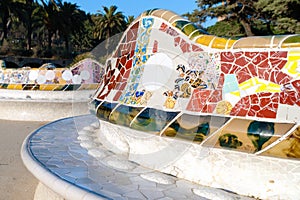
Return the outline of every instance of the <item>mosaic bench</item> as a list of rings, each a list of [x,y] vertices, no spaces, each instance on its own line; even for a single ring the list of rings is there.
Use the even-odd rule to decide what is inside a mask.
[[[39,68],[35,68],[25,67],[16,69],[6,68],[3,66],[0,67],[0,106],[1,108],[0,119],[31,121],[51,121],[60,118],[89,113],[87,106],[86,106],[89,99],[96,89],[100,79],[103,68],[97,61],[90,59],[85,59],[68,68],[55,68],[55,66],[49,63],[43,65]]]
[[[144,13],[133,22],[123,35],[115,51],[107,60],[103,79],[91,102],[90,108],[100,121],[102,126],[98,138],[105,138],[110,141],[109,148],[127,155],[133,161],[150,168],[207,186],[215,186],[241,194],[261,198],[295,199],[300,195],[300,167],[300,120],[299,116],[300,110],[300,35],[249,37],[238,39],[228,39],[209,35],[186,19],[170,11],[155,8]],[[180,147],[179,141],[187,142],[181,151],[168,142],[168,138]],[[151,136],[146,137],[141,133],[146,133]]]
[[[94,116],[84,116],[76,118],[63,119],[46,126],[34,133],[25,142],[22,150],[24,163],[34,175],[52,190],[68,199],[77,196],[82,199],[90,197],[119,199],[143,198],[187,198],[230,199],[251,197],[266,199],[297,199],[300,195],[300,130],[299,125],[300,35],[252,37],[235,40],[210,36],[187,20],[167,10],[156,9],[145,12],[132,23],[123,35],[116,49],[106,62],[102,78],[97,90],[89,103],[89,109]],[[41,168],[49,174],[56,174],[56,179],[49,184],[38,171],[31,170]],[[134,196],[128,196],[129,189],[126,184],[135,184]],[[171,181],[171,193],[166,193],[167,184],[158,181]],[[151,195],[140,188],[144,188],[143,183],[151,188]],[[85,194],[72,192],[74,188],[86,191]],[[66,135],[52,133],[61,133],[61,127],[66,127]],[[74,131],[70,122],[81,125]],[[62,178],[68,185],[58,187]],[[74,172],[65,167],[73,166],[75,175],[67,176]],[[150,186],[149,179],[155,182],[155,188]],[[49,149],[59,151],[56,153],[49,153]],[[144,173],[144,169],[150,170],[150,174]],[[208,189],[213,191],[206,197]],[[56,142],[55,138],[60,138],[61,142]],[[78,171],[74,169],[74,165],[78,165]],[[95,168],[100,170],[90,174]],[[59,173],[51,169],[58,168]],[[94,124],[100,122],[99,128]],[[242,196],[226,196],[238,194]],[[186,183],[177,185],[181,181]],[[45,148],[48,144],[52,147]]]

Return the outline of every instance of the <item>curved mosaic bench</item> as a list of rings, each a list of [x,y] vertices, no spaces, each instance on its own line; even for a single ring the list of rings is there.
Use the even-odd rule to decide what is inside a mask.
[[[38,121],[51,121],[59,118],[82,114],[88,114],[87,102],[96,89],[103,72],[103,66],[96,61],[91,59],[86,59],[77,63],[70,68],[57,68],[53,65],[48,63],[43,65],[39,68],[30,68],[26,67],[18,69],[7,69],[3,67],[0,68],[0,102],[1,111],[0,118],[4,119]]]
[[[265,199],[297,199],[300,194],[299,101],[299,92],[300,35],[243,38],[238,40],[225,39],[207,35],[185,19],[169,11],[163,10],[150,10],[139,16],[125,32],[112,56],[107,60],[103,77],[95,94],[89,105],[91,111],[97,118],[89,115],[76,118],[63,119],[46,126],[33,133],[24,143],[22,151],[23,161],[30,171],[50,189],[67,199],[110,198],[115,199],[148,198],[201,199],[248,198],[240,196],[226,196],[236,194]],[[212,190],[217,196],[205,196],[207,190]],[[94,123],[99,120],[101,125],[98,129]],[[221,193],[213,188],[222,188]],[[201,185],[212,187],[203,189]],[[149,181],[155,182],[155,187]],[[144,191],[150,186],[150,191]],[[79,166],[77,171],[74,165]]]
[[[112,150],[128,155],[129,159],[142,165],[154,169],[208,186],[215,186],[241,194],[264,198],[293,199],[300,195],[299,189],[300,177],[300,134],[299,119],[300,105],[299,101],[300,93],[300,35],[257,37],[251,37],[234,40],[207,35],[190,22],[172,12],[158,9],[147,11],[134,21],[124,34],[114,54],[107,60],[104,78],[90,105],[93,112],[101,122],[99,137],[110,141],[108,145]],[[187,146],[182,145],[182,152],[165,141],[171,140],[178,146],[182,141],[187,142]],[[153,136],[144,137],[142,133],[147,133]]]

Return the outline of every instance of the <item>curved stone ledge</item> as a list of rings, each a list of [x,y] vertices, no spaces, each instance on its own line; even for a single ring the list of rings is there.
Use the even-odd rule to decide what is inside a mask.
[[[88,99],[95,91],[96,90],[82,90],[62,91],[53,91],[33,90],[18,90],[0,89],[0,99],[3,100],[24,100],[29,101],[36,100],[41,101],[39,100],[48,101],[84,101]]]
[[[130,160],[125,155],[114,153],[108,149],[98,140],[95,137],[99,130],[99,121],[94,115],[84,115],[75,117],[62,119],[48,124],[37,130],[27,137],[22,146],[21,153],[23,162],[29,171],[41,182],[36,190],[35,200],[39,200],[46,196],[53,199],[89,200],[104,199],[182,199],[216,199],[214,194],[220,194],[220,199],[237,199],[248,200],[253,198],[240,196],[224,190],[202,186],[158,171],[143,167],[137,163]],[[81,146],[82,141],[87,141],[92,138],[94,139],[93,144],[89,146],[89,150]],[[99,156],[102,151],[101,158],[90,155],[90,151]],[[92,151],[92,146],[97,151]]]
[[[89,114],[89,110],[87,105],[90,95],[93,94],[94,90],[68,91],[38,91],[8,90],[4,89],[0,91],[0,119],[10,120],[33,121],[51,121],[56,120],[62,118],[69,117],[77,115]]]

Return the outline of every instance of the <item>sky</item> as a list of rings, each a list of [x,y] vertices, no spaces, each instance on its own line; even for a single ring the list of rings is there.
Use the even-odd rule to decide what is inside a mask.
[[[74,3],[78,5],[80,9],[85,11],[85,12],[93,14],[97,13],[97,11],[102,10],[102,6],[111,7],[109,6],[115,5],[118,7],[118,11],[122,11],[125,16],[133,15],[135,18],[145,11],[150,9],[157,8],[167,9],[172,11],[180,15],[190,12],[197,8],[196,0],[65,0],[63,1]],[[210,21],[202,25],[205,27],[212,25],[213,21]]]

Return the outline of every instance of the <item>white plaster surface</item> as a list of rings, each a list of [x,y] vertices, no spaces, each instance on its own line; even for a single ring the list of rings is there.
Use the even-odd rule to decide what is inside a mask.
[[[174,139],[160,137],[122,127],[101,121],[101,125],[98,134],[104,144],[109,142],[108,148],[117,153],[116,149],[120,150],[117,145],[120,143],[125,143],[129,146],[122,153],[128,155],[128,159],[144,166],[194,182],[211,187],[221,188],[235,192],[242,195],[251,196],[264,199],[298,199],[300,195],[300,161],[289,159],[281,159],[244,153],[230,150],[225,150],[216,148],[206,147],[200,145]],[[118,134],[112,132],[114,129]],[[194,192],[199,193],[196,189]],[[114,143],[116,146],[112,148]],[[117,136],[122,134],[122,137]]]
[[[51,190],[46,186],[40,182],[37,187],[35,192],[34,199],[35,200],[44,200],[48,199],[59,200],[64,200],[64,198],[58,194]]]
[[[95,91],[93,90],[63,91],[36,91],[16,90],[12,90],[2,89],[0,92],[0,106],[1,110],[0,115],[0,119],[10,120],[31,121],[51,121],[62,118],[79,115],[89,114],[89,110],[87,105],[90,95]]]

